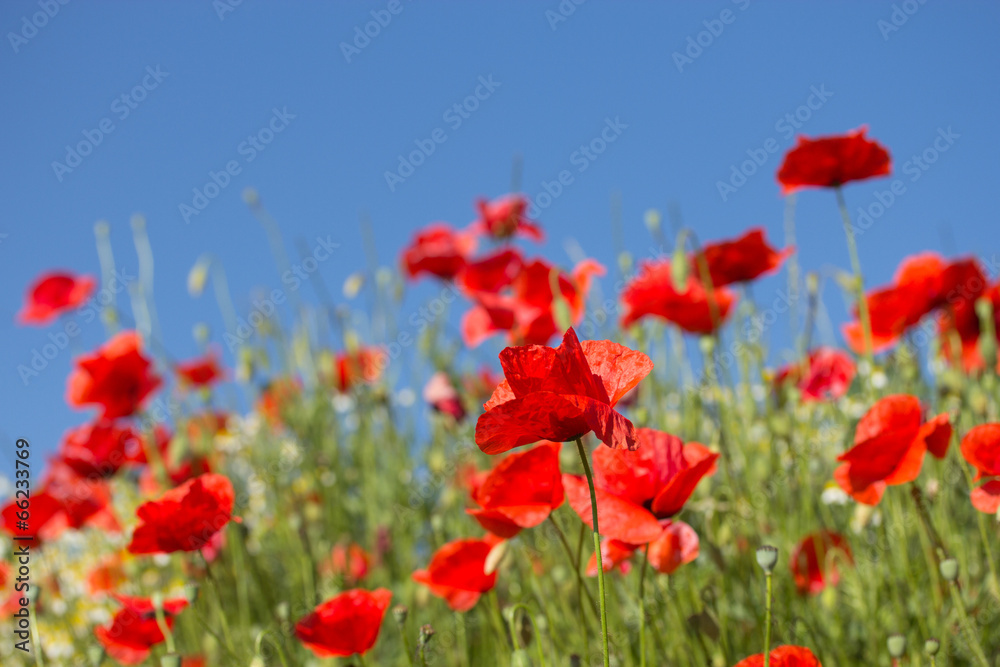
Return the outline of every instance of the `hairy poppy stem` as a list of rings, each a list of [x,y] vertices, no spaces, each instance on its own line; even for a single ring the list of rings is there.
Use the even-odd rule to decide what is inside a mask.
[[[955,579],[949,581],[953,602],[958,611],[961,627],[966,636],[966,640],[970,651],[978,662],[984,667],[990,667],[989,662],[982,650],[965,608],[964,602]]]
[[[769,667],[770,663],[770,651],[772,624],[772,599],[773,595],[772,572],[766,572],[766,587],[765,628],[764,659],[764,667]]]
[[[858,309],[863,332],[864,344],[864,357],[869,366],[869,373],[873,372],[873,347],[871,323],[869,310],[864,291],[864,282],[853,227],[841,186],[835,186],[835,191],[839,210],[843,220],[852,269],[855,279],[854,283],[858,305]],[[870,389],[870,382],[866,383]]]
[[[581,593],[580,599],[581,615],[583,610],[582,595],[586,595],[594,612],[595,616],[599,618],[599,609],[597,604],[588,588],[586,588],[580,568],[579,558],[575,558],[572,550],[565,535],[551,514],[550,513],[549,520],[555,529],[560,542],[563,546],[570,561],[574,568],[578,585],[578,589]]]
[[[648,556],[649,544],[647,543],[644,550],[644,560],[640,571],[639,586],[639,613],[640,659],[640,667],[646,667],[646,616],[644,600],[644,585],[648,562]]]
[[[581,439],[577,437],[576,442],[588,483],[591,502],[595,556],[597,564],[600,612],[601,620],[603,658],[605,667],[609,667],[610,663],[608,640],[608,631],[605,592],[605,581],[598,521],[598,512],[596,494],[592,471],[589,463],[587,454]]]
[[[944,553],[946,557],[948,552],[939,534],[933,525],[929,514],[923,501],[923,495],[920,486],[915,482],[913,482],[910,489],[912,498],[916,507],[918,515],[924,528],[937,550]]]

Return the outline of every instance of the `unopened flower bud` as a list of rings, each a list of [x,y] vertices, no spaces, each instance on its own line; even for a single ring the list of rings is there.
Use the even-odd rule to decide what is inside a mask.
[[[890,655],[894,658],[901,658],[905,654],[906,648],[906,639],[904,635],[900,634],[891,634],[887,640],[887,645]]]
[[[430,624],[425,624],[420,628],[419,639],[420,646],[422,647],[426,646],[429,642],[431,638],[435,633],[434,629]]]
[[[392,608],[393,615],[396,621],[400,625],[404,625],[407,619],[408,615],[408,608],[403,605],[398,605]]]
[[[760,546],[756,551],[756,559],[758,564],[766,573],[770,574],[775,568],[778,558],[778,549],[769,545]]]
[[[925,652],[930,656],[933,656],[937,654],[940,648],[940,641],[935,638],[930,638],[925,641],[924,648]]]
[[[160,663],[162,667],[181,667],[182,663],[182,659],[180,655],[176,654],[167,654],[162,657]]]
[[[952,558],[948,558],[941,562],[939,568],[941,576],[948,582],[952,582],[956,580],[958,576],[958,563],[956,559]]]

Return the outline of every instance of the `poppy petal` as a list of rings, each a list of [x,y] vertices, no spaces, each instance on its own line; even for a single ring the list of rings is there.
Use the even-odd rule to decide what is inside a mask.
[[[996,514],[1000,509],[1000,479],[993,479],[978,487],[973,489],[970,494],[970,498],[973,506],[981,512],[989,514]]]
[[[657,538],[663,530],[656,518],[646,509],[629,501],[599,489],[596,489],[600,535],[632,544],[644,544]],[[588,483],[582,476],[563,475],[563,484],[569,504],[587,526],[593,528],[592,513]]]

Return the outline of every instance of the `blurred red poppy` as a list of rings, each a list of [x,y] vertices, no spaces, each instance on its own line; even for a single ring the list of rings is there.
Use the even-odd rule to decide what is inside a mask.
[[[810,139],[799,135],[797,143],[786,155],[777,175],[783,194],[789,194],[805,187],[835,187],[851,182],[889,175],[891,171],[891,159],[887,150],[877,142],[865,137],[866,126],[847,134]]]
[[[623,574],[627,574],[631,569],[631,560],[637,549],[636,545],[613,539],[602,539],[601,544],[602,565],[605,572],[610,572],[617,568]],[[592,554],[586,568],[587,577],[596,577],[598,572],[596,555]]]
[[[498,454],[519,446],[543,440],[562,442],[576,439],[592,431],[609,447],[633,449],[637,446],[635,429],[631,422],[613,409],[619,399],[651,371],[653,363],[646,355],[610,341],[585,341],[582,345],[571,327],[558,348],[535,345],[505,348],[499,355],[505,378],[485,405],[476,427],[476,443],[486,454]]]
[[[138,462],[143,451],[142,439],[130,427],[110,420],[100,420],[93,423],[79,426],[66,432],[59,451],[60,460],[82,477],[112,477],[126,464]]]
[[[87,574],[87,590],[90,595],[94,596],[116,590],[122,586],[127,580],[120,554],[116,553],[105,557]]]
[[[769,667],[823,667],[818,659],[808,648],[795,646],[780,646],[770,652]],[[733,667],[764,667],[764,656],[762,652],[744,659]]]
[[[719,454],[711,452],[699,443],[685,444],[675,436],[651,429],[641,428],[636,430],[639,447],[635,451],[617,450],[599,447],[592,454],[600,528],[603,536],[634,545],[646,544],[662,537],[663,527],[659,520],[668,519],[679,513],[701,479],[714,472]],[[563,475],[568,503],[587,525],[593,524],[588,485],[582,476]],[[667,549],[672,545],[665,543],[662,548]]]
[[[970,499],[974,507],[980,511],[989,514],[997,514],[1000,509],[1000,479],[995,478],[971,490],[970,495]]]
[[[877,505],[886,487],[911,482],[919,475],[926,450],[939,459],[944,458],[951,439],[952,428],[947,414],[942,414],[922,424],[922,411],[918,398],[908,395],[892,395],[880,400],[862,417],[857,426],[853,447],[837,458],[844,463],[835,470],[834,477],[843,490],[863,504]]]
[[[219,364],[218,356],[214,353],[210,353],[205,356],[177,364],[175,370],[178,376],[186,385],[196,387],[205,387],[225,378],[226,372]]]
[[[972,428],[962,439],[960,446],[961,452],[966,461],[976,469],[975,482],[985,477],[1000,476],[1000,423],[987,423]]]
[[[340,577],[348,587],[358,584],[368,573],[371,565],[371,557],[359,544],[352,543],[339,543],[334,546],[330,556],[321,567],[323,572]]]
[[[280,377],[270,382],[264,387],[259,396],[256,407],[272,428],[282,425],[284,414],[290,404],[302,394],[302,385],[297,379],[289,377]]]
[[[383,370],[388,363],[388,356],[381,348],[373,347],[362,347],[352,351],[343,351],[338,353],[334,360],[333,378],[335,387],[343,394],[359,383],[372,383],[379,379]]]
[[[735,295],[725,287],[713,288],[710,293],[693,274],[688,276],[686,289],[682,292],[676,291],[670,259],[641,262],[638,275],[626,285],[621,295],[625,311],[620,323],[624,328],[647,316],[657,316],[671,322],[689,333],[709,334],[724,324],[737,299]]]
[[[410,245],[402,253],[402,263],[406,276],[412,280],[423,274],[428,274],[450,281],[463,269],[467,260],[475,250],[477,243],[474,234],[455,230],[445,223],[434,223],[419,231],[414,237]]]
[[[847,541],[839,534],[825,530],[808,535],[800,541],[792,551],[789,560],[789,565],[796,587],[801,594],[818,594],[828,586],[836,586],[839,581],[840,574],[835,563],[830,560],[831,554],[836,553],[850,563],[854,561]]]
[[[495,293],[512,284],[514,280],[521,271],[525,261],[520,252],[514,248],[506,248],[479,259],[467,262],[463,270],[458,274],[456,284],[466,293],[472,295],[479,293]]]
[[[809,354],[806,368],[800,363],[786,365],[777,371],[774,382],[776,387],[780,388],[789,383],[793,384],[801,391],[802,402],[836,400],[845,395],[856,374],[856,366],[849,355],[837,349],[828,347],[818,347]]]
[[[568,276],[544,260],[538,259],[523,264],[507,289],[499,293],[477,292],[467,294],[476,303],[464,316],[461,324],[463,339],[467,346],[474,347],[490,336],[508,330],[511,341],[516,344],[545,344],[554,336],[563,331],[564,325],[575,325],[582,321],[592,278],[604,274],[604,267],[592,259],[579,263]]]
[[[456,421],[462,421],[466,415],[466,411],[457,391],[451,381],[447,373],[440,371],[433,375],[423,389],[423,399],[436,411],[450,416]]]
[[[67,380],[67,402],[73,407],[84,407],[90,405],[99,405],[103,407],[103,417],[107,420],[131,415],[141,408],[146,398],[161,385],[161,379],[153,372],[151,360],[143,355],[140,336],[134,331],[125,331],[116,335],[94,353],[77,359],[75,368]]]
[[[697,558],[700,552],[700,542],[697,534],[692,527],[681,521],[664,519],[660,521],[663,531],[660,537],[650,543],[647,554],[650,565],[659,572],[663,574],[672,574],[682,565],[692,562]]]
[[[426,586],[436,595],[443,598],[452,610],[463,612],[472,609],[482,594],[488,592],[495,586],[497,573],[485,574],[486,558],[497,542],[492,536],[482,539],[460,539],[445,544],[434,554],[427,569],[414,572],[412,576],[413,580]]]
[[[76,276],[67,272],[54,272],[41,275],[28,289],[24,305],[17,317],[18,323],[25,324],[42,325],[48,323],[59,315],[83,305],[94,291],[97,282],[93,277],[84,275]]]
[[[135,554],[168,553],[179,551],[194,551],[202,548],[231,521],[235,497],[233,488],[228,478],[218,474],[208,473],[194,478],[165,493],[160,499],[144,503],[136,510],[140,524],[135,530],[128,548],[129,552]]]
[[[392,597],[391,591],[382,588],[372,591],[354,589],[343,592],[321,604],[295,625],[295,633],[297,638],[320,658],[345,657],[368,652],[377,642],[382,622]]]
[[[115,615],[109,625],[95,628],[94,634],[109,656],[120,663],[127,665],[137,665],[143,663],[150,655],[152,648],[166,639],[157,621],[152,599],[115,595],[122,608]],[[188,601],[184,599],[169,599],[162,602],[164,622],[168,629],[173,629],[175,616],[188,606]]]
[[[689,257],[693,272],[703,283],[708,283],[703,275],[702,260],[707,267],[712,286],[716,288],[734,283],[748,282],[778,270],[785,259],[794,252],[794,248],[790,247],[779,251],[767,243],[763,228],[752,228],[742,236],[732,240],[720,241],[705,244],[701,251],[701,255],[694,254]]]
[[[564,496],[559,465],[560,443],[545,443],[525,451],[509,455],[494,467],[476,487],[471,498],[480,508],[467,510],[486,530],[501,538],[511,538],[522,529],[537,526],[547,519],[551,512],[562,504]]]
[[[524,196],[517,194],[512,194],[490,201],[479,199],[475,202],[481,216],[470,225],[470,230],[480,234],[485,234],[495,239],[503,240],[516,236],[522,236],[538,242],[544,241],[544,235],[539,225],[525,217],[529,202]]]

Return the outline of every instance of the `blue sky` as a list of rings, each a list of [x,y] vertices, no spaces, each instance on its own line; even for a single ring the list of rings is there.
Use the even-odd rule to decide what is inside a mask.
[[[53,449],[64,430],[89,417],[66,408],[62,395],[73,352],[63,351],[26,384],[17,372],[58,328],[20,328],[13,323],[26,287],[39,272],[58,267],[98,274],[93,223],[109,220],[117,263],[133,276],[138,266],[128,221],[135,212],[145,214],[155,257],[156,300],[165,344],[176,359],[195,354],[192,326],[208,321],[219,341],[223,323],[210,293],[196,300],[186,293],[186,274],[202,253],[213,253],[226,268],[239,313],[249,313],[251,292],[283,287],[263,231],[241,200],[241,190],[254,185],[281,226],[286,244],[338,244],[318,270],[339,300],[344,277],[365,266],[359,214],[370,216],[380,265],[395,266],[400,249],[415,229],[437,219],[463,226],[474,217],[473,199],[507,192],[513,154],[523,154],[523,189],[534,197],[567,169],[573,180],[537,214],[549,237],[538,252],[569,265],[563,242],[574,238],[586,253],[614,267],[614,245],[609,216],[611,192],[621,192],[625,246],[639,256],[650,252],[642,213],[674,202],[702,240],[726,237],[758,224],[781,243],[783,204],[773,175],[796,130],[812,135],[842,132],[863,125],[890,149],[905,189],[858,240],[869,286],[887,281],[902,256],[926,249],[991,256],[997,248],[994,180],[1000,144],[998,81],[1000,6],[989,2],[767,2],[756,0],[701,2],[437,2],[414,0],[363,2],[72,2],[9,0],[0,4],[3,157],[1,177],[7,197],[0,222],[0,300],[1,431],[6,441],[27,436],[39,451]],[[800,195],[797,218],[800,262],[808,270],[849,265],[832,193],[812,191]],[[724,198],[718,184],[772,140],[781,148]],[[871,205],[893,179],[851,185],[846,193],[852,213]],[[401,158],[431,141],[435,150],[401,182],[386,183]],[[99,323],[82,323],[75,350],[90,350],[104,338]],[[768,301],[786,284],[784,271],[755,287],[757,301]],[[952,137],[925,169],[914,162],[943,132]],[[409,291],[406,308],[415,309],[440,289],[426,283]],[[845,318],[843,298],[831,285],[824,298],[835,323]],[[98,144],[77,162],[66,150],[82,141]],[[613,138],[600,154],[582,152],[603,133]],[[222,187],[204,202],[196,199],[214,174]],[[305,286],[300,298],[317,300]]]

